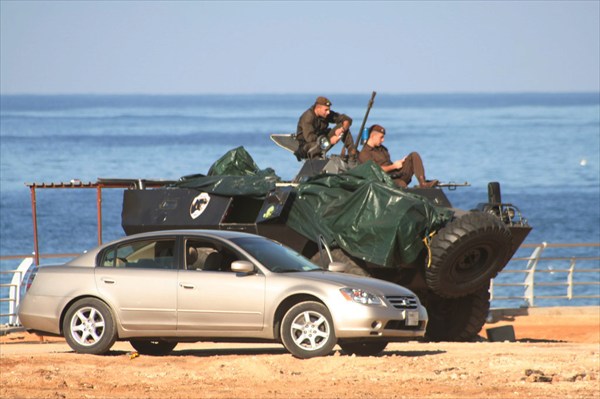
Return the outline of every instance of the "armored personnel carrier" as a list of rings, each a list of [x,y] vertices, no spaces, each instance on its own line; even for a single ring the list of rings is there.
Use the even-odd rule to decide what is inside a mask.
[[[122,212],[122,226],[127,235],[148,231],[189,228],[233,230],[253,233],[274,239],[294,249],[324,268],[332,261],[346,264],[345,272],[374,277],[403,285],[418,295],[430,314],[426,338],[433,341],[474,341],[486,319],[489,308],[489,283],[510,260],[531,229],[516,206],[502,201],[499,183],[489,183],[487,201],[474,205],[472,210],[454,209],[441,187],[399,189],[375,163],[352,165],[342,158],[334,156],[305,161],[296,177],[292,181],[282,182],[272,169],[260,170],[242,146],[230,151],[212,165],[207,175],[183,176],[179,181],[156,188],[136,187],[125,191]]]

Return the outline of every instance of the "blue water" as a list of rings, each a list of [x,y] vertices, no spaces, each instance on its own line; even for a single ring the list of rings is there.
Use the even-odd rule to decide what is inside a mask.
[[[312,95],[105,96],[87,95],[51,96],[0,96],[0,252],[1,256],[29,253],[33,250],[30,195],[26,182],[96,181],[98,177],[177,179],[185,174],[206,173],[211,164],[228,150],[243,144],[260,168],[272,167],[284,179],[291,179],[301,166],[294,157],[271,142],[268,134],[293,132],[300,114],[315,100]],[[420,152],[425,162],[428,177],[445,181],[470,182],[472,186],[447,193],[455,206],[468,209],[485,200],[487,181],[501,181],[504,201],[516,204],[534,228],[526,243],[600,242],[600,95],[596,93],[567,94],[483,94],[377,95],[367,123],[379,123],[388,129],[385,143],[395,160],[414,150]],[[95,190],[37,190],[41,253],[79,252],[97,245]],[[104,190],[104,241],[122,236],[120,217],[122,191]],[[330,95],[334,110],[348,114],[354,119],[353,132],[357,132],[364,116],[369,97],[367,93],[358,95]],[[1,263],[4,270],[16,267],[15,260]],[[598,249],[592,249],[587,256],[599,256]]]

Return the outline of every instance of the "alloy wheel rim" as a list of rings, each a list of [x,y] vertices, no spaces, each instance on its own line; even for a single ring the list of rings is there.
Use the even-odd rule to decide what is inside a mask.
[[[320,349],[328,342],[331,332],[329,323],[323,315],[317,312],[311,311],[305,311],[296,316],[291,324],[290,331],[293,339],[296,345],[304,350],[313,351]]]
[[[85,346],[92,346],[100,341],[103,335],[105,326],[105,321],[101,313],[96,309],[92,307],[84,307],[80,309],[72,316],[70,325],[71,335],[74,340],[79,344]]]

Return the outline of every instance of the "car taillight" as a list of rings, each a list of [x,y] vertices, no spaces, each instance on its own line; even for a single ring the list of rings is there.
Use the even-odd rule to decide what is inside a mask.
[[[30,288],[34,280],[36,275],[39,268],[38,267],[34,267],[28,275],[26,275],[26,281],[23,285],[25,286],[25,292],[27,292]]]

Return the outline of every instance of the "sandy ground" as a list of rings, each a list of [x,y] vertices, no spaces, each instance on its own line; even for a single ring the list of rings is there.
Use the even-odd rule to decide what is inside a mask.
[[[551,313],[531,313],[525,316],[496,315],[497,322],[485,325],[480,335],[486,339],[486,329],[504,326],[513,326],[517,342],[437,343],[412,342],[391,344],[380,356],[366,357],[348,356],[337,348],[331,356],[300,361],[286,352],[282,346],[273,344],[228,344],[200,343],[179,345],[169,357],[136,356],[128,342],[118,342],[108,356],[77,355],[59,338],[47,338],[42,342],[39,337],[24,333],[12,333],[0,338],[0,397],[7,398],[345,398],[600,398],[600,309],[588,308],[584,311],[561,308]]]

